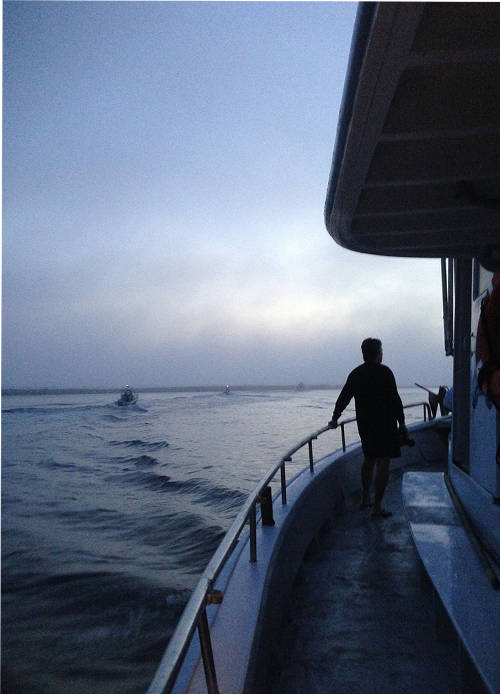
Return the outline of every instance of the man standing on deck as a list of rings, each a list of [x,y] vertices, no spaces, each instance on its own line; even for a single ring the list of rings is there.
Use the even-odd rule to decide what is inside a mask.
[[[355,398],[356,420],[365,458],[362,468],[362,496],[361,509],[372,505],[370,499],[370,488],[375,468],[375,497],[372,516],[380,518],[385,518],[393,514],[381,506],[388,480],[390,458],[401,456],[400,447],[400,436],[407,437],[403,407],[392,371],[382,363],[383,354],[381,340],[373,338],[366,338],[361,345],[364,362],[350,373],[344,386],[337,400],[329,426],[336,429],[339,418],[351,399]]]

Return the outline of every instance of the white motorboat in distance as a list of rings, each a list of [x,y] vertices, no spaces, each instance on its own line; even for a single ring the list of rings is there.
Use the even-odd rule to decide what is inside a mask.
[[[118,406],[128,406],[136,404],[138,400],[138,395],[132,391],[132,390],[127,384],[122,391],[119,399],[114,403]]]

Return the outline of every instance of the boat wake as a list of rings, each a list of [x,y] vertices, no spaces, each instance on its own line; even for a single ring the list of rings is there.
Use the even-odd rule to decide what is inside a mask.
[[[106,404],[74,405],[70,404],[62,403],[48,406],[36,407],[19,407],[2,409],[2,414],[47,414],[49,415],[54,414],[78,412],[89,412],[97,410],[103,410],[110,407]]]
[[[129,448],[136,448],[151,451],[155,451],[166,447],[169,445],[166,440],[151,442],[144,441],[140,439],[135,439],[133,440],[117,441],[115,440],[110,442],[110,445],[115,446],[123,446]]]

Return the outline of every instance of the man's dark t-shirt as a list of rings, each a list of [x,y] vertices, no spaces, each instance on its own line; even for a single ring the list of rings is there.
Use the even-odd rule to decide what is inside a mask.
[[[350,373],[336,403],[333,416],[337,420],[353,396],[355,400],[356,418],[364,455],[369,458],[387,457],[392,458],[400,456],[400,451],[398,433],[398,422],[404,426],[404,416],[402,403],[398,393],[394,376],[391,370],[383,364],[369,362],[365,362]]]

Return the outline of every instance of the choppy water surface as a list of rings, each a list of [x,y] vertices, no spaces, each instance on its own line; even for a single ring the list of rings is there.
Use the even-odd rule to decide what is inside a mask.
[[[136,406],[121,409],[113,404],[116,394],[4,397],[2,406],[2,692],[98,694],[145,691],[192,588],[245,499],[272,464],[299,440],[328,423],[338,391],[283,391],[143,394]],[[328,432],[315,443],[315,458],[341,446],[339,430]],[[411,389],[400,390],[404,403],[422,401],[422,392]],[[307,463],[305,450],[289,468],[290,474]],[[421,409],[409,410],[406,421],[421,419]],[[355,427],[347,435],[348,442],[356,439]]]

